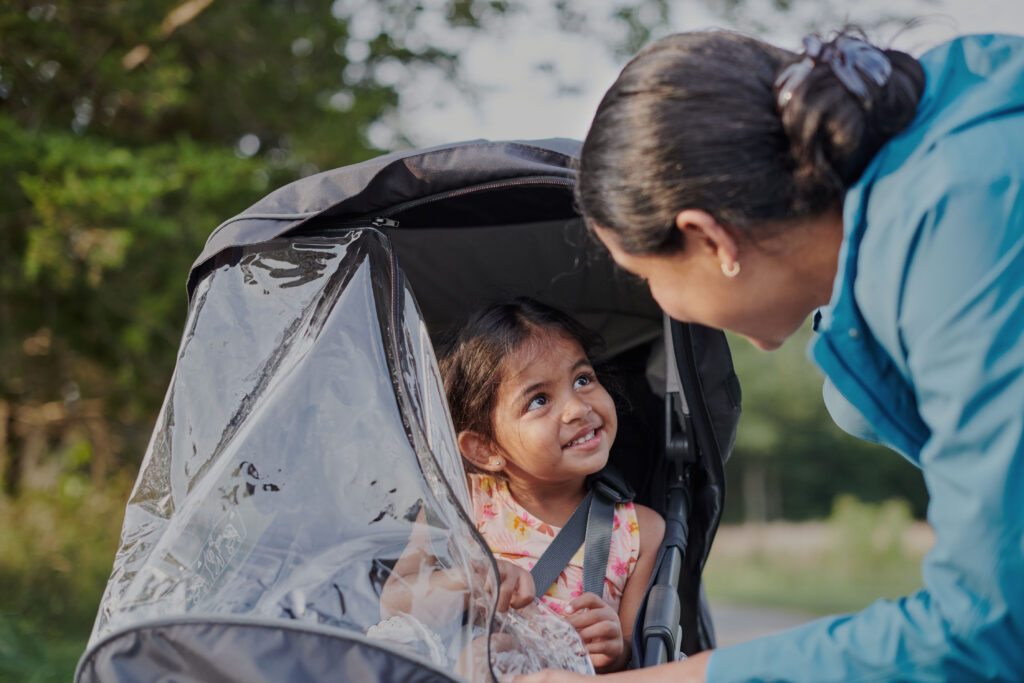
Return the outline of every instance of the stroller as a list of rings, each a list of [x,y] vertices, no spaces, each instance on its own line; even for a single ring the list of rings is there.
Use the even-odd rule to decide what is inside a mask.
[[[496,620],[497,570],[468,513],[468,491],[432,348],[437,336],[461,324],[471,311],[494,301],[525,294],[567,311],[604,337],[605,355],[622,377],[619,429],[611,459],[643,502],[666,517],[666,535],[634,630],[634,665],[649,666],[714,646],[714,635],[700,578],[720,518],[724,494],[723,464],[731,449],[739,416],[739,387],[722,332],[665,318],[640,282],[622,273],[588,235],[572,201],[576,140],[476,141],[397,153],[309,177],[281,188],[215,229],[188,276],[189,311],[174,374],[126,511],[119,550],[76,681],[150,680],[243,681],[444,681],[495,678],[496,632],[540,666],[556,661],[551,638],[526,643],[536,628],[507,629]],[[431,547],[430,569],[463,577],[443,601],[420,602],[422,618],[395,622],[385,607],[392,571],[418,533]]]

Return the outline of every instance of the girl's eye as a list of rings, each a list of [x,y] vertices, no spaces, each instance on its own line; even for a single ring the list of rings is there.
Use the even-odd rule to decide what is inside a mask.
[[[593,375],[588,373],[584,373],[577,377],[574,383],[574,388],[579,388],[590,384],[597,380]]]
[[[546,396],[542,395],[537,395],[529,401],[525,410],[529,411],[537,409],[547,404],[548,400]]]

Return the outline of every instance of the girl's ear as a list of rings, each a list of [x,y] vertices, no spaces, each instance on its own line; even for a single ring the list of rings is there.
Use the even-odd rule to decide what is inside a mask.
[[[482,470],[490,472],[499,472],[505,467],[505,460],[492,440],[477,432],[466,430],[459,433],[457,439],[460,450],[465,458]]]

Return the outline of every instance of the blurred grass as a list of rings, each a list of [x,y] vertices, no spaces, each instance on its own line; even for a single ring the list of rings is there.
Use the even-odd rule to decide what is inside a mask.
[[[818,615],[856,611],[881,598],[896,598],[921,589],[920,562],[933,541],[928,525],[912,520],[908,503],[895,500],[874,504],[863,503],[848,495],[837,499],[832,514],[822,522],[789,523],[785,522],[722,527],[717,536],[704,572],[705,587],[711,601],[740,605],[755,605],[782,608]]]
[[[51,490],[25,492],[16,497],[0,497],[0,681],[40,683],[51,681],[71,681],[78,659],[84,650],[101,597],[112,566],[128,491],[128,482],[114,482],[101,491],[94,490],[85,479],[73,475],[62,478]]]
[[[79,658],[84,650],[88,635],[61,636],[48,633],[32,620],[10,614],[0,614],[0,681],[32,683],[48,683],[52,681],[71,682]]]

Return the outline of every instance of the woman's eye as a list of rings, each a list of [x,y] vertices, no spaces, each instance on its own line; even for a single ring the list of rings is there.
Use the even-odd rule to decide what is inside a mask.
[[[534,410],[543,406],[547,404],[547,398],[542,395],[538,395],[531,399],[527,406],[526,410],[529,411]]]

